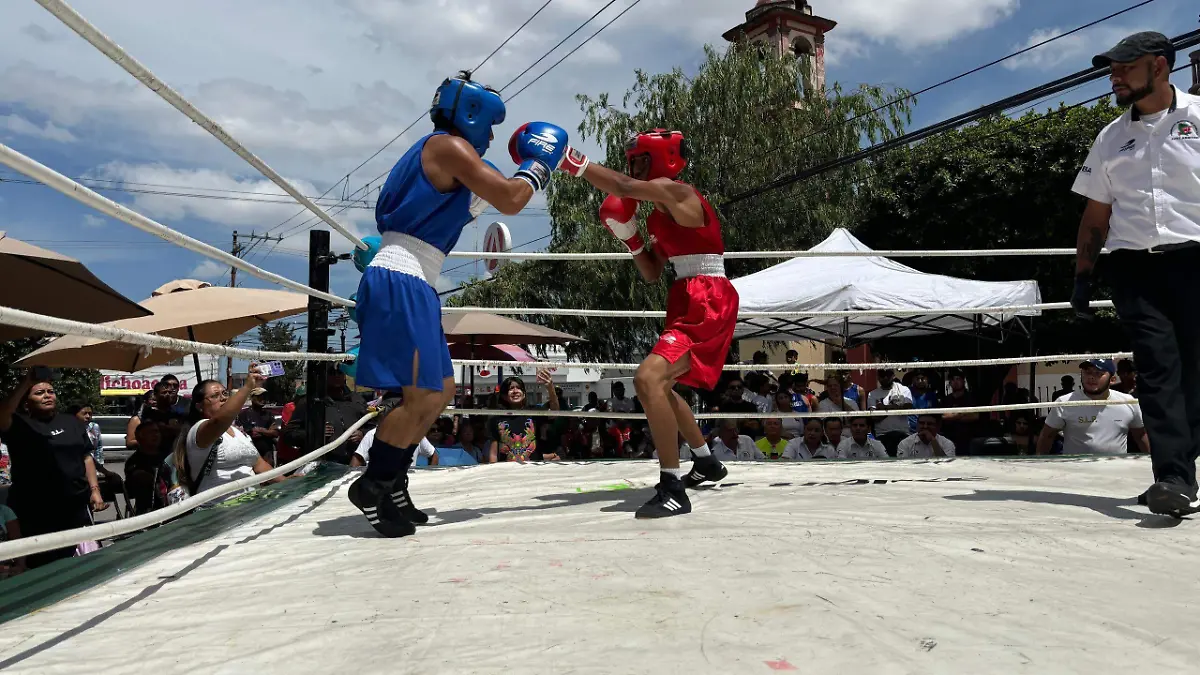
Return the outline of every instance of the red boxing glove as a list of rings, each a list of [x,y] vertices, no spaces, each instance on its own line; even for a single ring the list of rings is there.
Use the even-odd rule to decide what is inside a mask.
[[[608,196],[602,204],[599,210],[600,219],[602,223],[612,234],[623,242],[634,256],[645,250],[644,242],[634,222],[638,206],[638,201],[631,198],[619,198],[615,196]]]

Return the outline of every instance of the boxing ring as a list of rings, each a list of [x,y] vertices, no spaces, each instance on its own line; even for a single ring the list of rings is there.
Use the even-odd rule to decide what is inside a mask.
[[[557,463],[418,470],[412,481],[415,503],[432,511],[431,523],[404,540],[380,539],[344,496],[353,474],[342,476],[202,540],[185,543],[39,611],[8,622],[0,633],[0,670],[16,673],[75,673],[83,662],[104,672],[137,664],[136,672],[168,672],[184,663],[191,672],[534,673],[745,673],[781,671],[820,673],[1080,673],[1183,670],[1198,657],[1190,593],[1179,593],[1178,573],[1200,541],[1194,528],[1155,529],[1177,523],[1133,506],[1149,475],[1149,461],[1137,458],[1032,460],[971,458],[942,461],[732,464],[725,484],[693,492],[693,514],[664,521],[634,521],[632,511],[650,496],[656,469],[650,462]],[[185,519],[72,562],[117,566],[142,537],[172,538],[190,526]],[[218,507],[215,511],[252,507],[254,502]]]
[[[1200,627],[1177,580],[1200,540],[1194,529],[1135,505],[1151,474],[1149,458],[975,458],[875,461],[731,462],[725,482],[692,492],[694,513],[680,518],[635,522],[632,512],[649,497],[658,474],[656,463],[641,461],[564,462],[414,469],[413,500],[432,517],[412,538],[381,539],[345,496],[357,471],[316,462],[384,410],[372,410],[342,436],[287,465],[197,495],[161,511],[91,527],[0,543],[0,561],[95,539],[111,543],[95,553],[51,564],[0,582],[0,671],[41,674],[116,669],[138,672],[287,673],[293,672],[438,673],[653,672],[1088,673],[1150,668],[1184,670],[1200,656],[1188,629]],[[120,221],[278,285],[345,307],[355,303],[259,268],[141,215],[0,143],[0,162]],[[361,241],[60,0],[38,0],[49,11],[357,245]],[[0,308],[0,324],[126,342],[130,345],[259,360],[350,361],[349,354],[274,353],[173,339]],[[1121,357],[1128,354],[1067,354],[1000,359],[882,364],[774,364],[757,370],[962,367]],[[1074,249],[991,249],[983,251],[743,251],[726,257],[1074,255]],[[446,308],[446,312],[581,316],[611,321],[664,316],[664,312],[530,308]],[[627,254],[455,253],[450,257],[628,261]],[[820,312],[742,312],[741,319],[903,315],[902,311],[868,309]],[[1069,310],[1068,302],[962,310],[973,315]],[[304,476],[214,504],[215,499],[302,468]],[[634,369],[638,364],[534,362],[525,367]],[[948,409],[941,412],[993,412],[1047,407],[1041,403]],[[608,413],[524,411],[530,415],[610,418]],[[740,413],[699,415],[702,420],[772,416]],[[887,416],[889,412],[821,413],[821,417]],[[473,359],[455,365],[498,365]]]

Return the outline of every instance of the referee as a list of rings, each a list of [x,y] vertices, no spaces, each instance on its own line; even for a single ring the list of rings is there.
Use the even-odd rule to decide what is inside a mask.
[[[1151,443],[1154,483],[1144,496],[1151,512],[1179,517],[1199,512],[1195,463],[1200,450],[1200,305],[1195,297],[1194,280],[1200,267],[1200,98],[1175,89],[1168,80],[1176,57],[1172,43],[1160,32],[1135,33],[1092,61],[1096,67],[1112,66],[1111,83],[1118,105],[1132,107],[1099,134],[1072,190],[1088,199],[1078,235],[1075,289],[1071,300],[1078,317],[1091,318],[1091,275],[1105,242],[1111,252],[1113,301],[1122,324],[1131,341],[1139,374],[1139,402]]]

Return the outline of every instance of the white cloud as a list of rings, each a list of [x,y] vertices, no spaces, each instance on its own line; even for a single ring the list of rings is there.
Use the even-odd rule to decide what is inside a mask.
[[[212,260],[205,260],[192,269],[188,276],[192,278],[204,281],[211,281],[219,278],[228,272],[229,268],[221,265]]]
[[[108,222],[106,218],[91,214],[85,214],[83,217],[84,226],[92,228],[96,228],[104,226]]]
[[[1071,70],[1081,70],[1090,66],[1091,57],[1108,49],[1130,34],[1150,29],[1103,25],[1093,29],[1066,36],[1007,61],[1002,65],[1009,70],[1029,69],[1038,70],[1056,70],[1065,64],[1071,64]],[[1028,48],[1050,39],[1063,35],[1066,31],[1060,28],[1042,28],[1034,31],[1024,43],[1013,47],[1012,52]]]
[[[302,207],[281,189],[265,178],[243,178],[227,172],[209,169],[177,169],[161,164],[130,165],[118,161],[102,165],[87,177],[153,186],[187,186],[187,192],[209,196],[205,198],[183,198],[169,194],[134,193],[132,208],[150,217],[163,220],[166,225],[187,218],[196,218],[234,228],[246,228],[264,231],[300,211]],[[340,223],[360,232],[363,225],[374,220],[371,209],[351,208],[334,217]],[[302,194],[313,196],[321,194],[312,184],[303,180],[289,179]],[[166,187],[155,191],[172,193],[179,191]]]
[[[0,130],[5,130],[15,134],[64,143],[76,142],[77,138],[68,130],[48,121],[40,127],[24,118],[17,115],[11,114],[9,115],[0,115]]]

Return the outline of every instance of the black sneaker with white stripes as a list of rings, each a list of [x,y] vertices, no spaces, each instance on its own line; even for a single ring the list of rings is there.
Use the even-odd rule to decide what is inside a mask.
[[[691,505],[682,481],[671,473],[660,473],[660,481],[656,488],[655,497],[638,509],[636,513],[636,519],[654,519],[686,514],[691,512]]]
[[[684,476],[683,483],[687,489],[694,489],[706,481],[717,482],[725,478],[729,472],[715,456],[710,455],[705,457],[696,457],[693,462],[691,470]]]
[[[427,524],[429,519],[428,515],[413,505],[408,489],[408,473],[404,472],[398,476],[392,486],[391,497],[393,502],[405,518],[415,524]]]
[[[1174,482],[1159,482],[1152,485],[1147,492],[1147,506],[1152,513],[1180,518],[1189,515],[1200,513],[1200,501],[1197,497],[1197,489]]]
[[[401,511],[392,500],[392,483],[367,478],[365,474],[352,483],[348,492],[350,501],[361,510],[374,529],[384,536],[390,538],[408,536],[415,533],[416,527]]]

